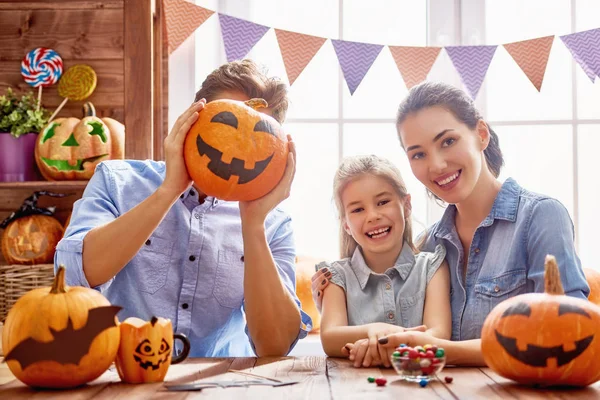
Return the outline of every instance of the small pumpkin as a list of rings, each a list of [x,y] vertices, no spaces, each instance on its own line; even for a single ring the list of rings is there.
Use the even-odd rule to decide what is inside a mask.
[[[319,331],[320,327],[321,316],[316,306],[312,297],[312,279],[311,279],[315,272],[315,265],[323,260],[309,257],[299,256],[296,260],[296,294],[301,302],[302,310],[310,316],[313,324],[312,326],[311,333],[315,333]]]
[[[520,383],[547,386],[585,386],[593,383],[600,379],[600,371],[598,357],[600,350],[600,308],[589,301],[565,296],[561,282],[558,267],[553,256],[547,256],[545,266],[545,293],[531,293],[519,295],[502,302],[491,311],[484,323],[481,336],[482,353],[485,361],[490,368],[500,375]]]
[[[65,267],[60,265],[54,280],[53,286],[35,289],[28,292],[17,301],[8,313],[3,330],[2,343],[6,361],[10,370],[17,379],[30,386],[45,388],[69,388],[79,386],[99,377],[114,361],[119,346],[120,332],[116,315],[121,307],[111,306],[108,300],[97,291],[89,288],[65,286]]]
[[[43,215],[32,215],[19,218],[9,224],[2,235],[1,248],[2,254],[5,260],[10,264],[27,264],[31,265],[52,263],[56,246],[62,237],[64,232],[63,226],[54,217]]]
[[[187,358],[190,350],[190,342],[184,334],[173,334],[171,321],[168,319],[153,317],[149,322],[133,316],[120,323],[121,340],[116,361],[117,370],[122,381],[129,383],[150,383],[163,381],[171,364],[176,364]],[[183,352],[177,356],[173,357],[174,345],[174,338],[183,341]]]
[[[206,194],[225,200],[240,201],[248,201],[262,197],[274,188],[282,177],[287,163],[288,142],[280,124],[275,119],[257,110],[268,106],[264,99],[252,99],[246,102],[230,100],[217,100],[209,102],[199,114],[198,120],[192,125],[186,137],[184,148],[184,157],[188,173],[200,190]]]
[[[125,129],[123,125],[114,119],[97,117],[94,106],[88,102],[83,105],[84,118],[80,120],[76,118],[59,118],[52,121],[44,128],[38,136],[35,149],[35,158],[39,169],[46,180],[89,180],[93,174],[96,166],[99,162],[110,159],[124,159],[124,141]]]
[[[593,269],[587,268],[583,268],[584,273],[589,286],[590,286],[590,292],[588,296],[588,300],[597,305],[600,306],[600,272]]]

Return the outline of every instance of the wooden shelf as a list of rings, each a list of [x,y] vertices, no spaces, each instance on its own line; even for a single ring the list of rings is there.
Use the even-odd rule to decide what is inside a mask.
[[[57,190],[61,189],[68,190],[75,190],[84,189],[89,181],[29,181],[27,182],[0,182],[0,190],[7,189],[20,189],[43,190]]]

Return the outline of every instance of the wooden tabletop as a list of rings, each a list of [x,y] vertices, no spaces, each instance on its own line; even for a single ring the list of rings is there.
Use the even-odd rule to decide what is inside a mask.
[[[281,399],[386,399],[486,399],[600,399],[600,382],[584,389],[544,390],[520,386],[500,377],[487,368],[445,368],[439,376],[441,380],[433,381],[424,388],[416,384],[399,380],[393,369],[365,368],[353,368],[348,360],[322,357],[283,357],[279,358],[233,358],[191,359],[181,364],[171,366],[164,383],[133,385],[121,383],[113,367],[95,381],[74,390],[56,391],[39,391],[28,388],[13,377],[5,363],[0,364],[0,399],[71,399],[110,399],[114,398],[131,399],[170,399],[207,398],[230,399],[256,398],[272,400]],[[300,383],[291,386],[275,387],[259,386],[204,389],[200,391],[173,392],[166,389],[165,385],[210,381],[254,380],[254,378],[227,372],[230,368],[285,381],[294,380]],[[388,384],[384,387],[378,387],[366,379],[370,377],[386,377]],[[452,383],[443,382],[446,375],[454,378]]]

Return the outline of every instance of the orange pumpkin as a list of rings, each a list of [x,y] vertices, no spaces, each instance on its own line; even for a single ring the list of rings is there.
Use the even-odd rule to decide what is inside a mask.
[[[589,286],[590,286],[590,294],[589,292],[588,300],[595,304],[600,306],[600,272],[589,268],[583,268],[584,273]]]
[[[29,215],[17,219],[11,222],[6,228],[2,236],[1,247],[2,255],[9,264],[29,264],[52,263],[56,246],[62,237],[64,232],[62,225],[54,217],[43,215]]]
[[[189,353],[190,347],[189,339],[181,334],[173,334],[171,320],[153,317],[149,322],[135,317],[131,317],[120,323],[121,340],[116,361],[117,370],[122,381],[129,383],[150,383],[163,381],[170,365],[179,363],[185,359]],[[184,347],[182,354],[172,358],[174,338],[182,340]]]
[[[267,103],[261,99],[252,99],[245,103],[231,100],[217,100],[208,103],[200,113],[198,119],[190,129],[185,140],[184,155],[188,173],[200,190],[206,194],[225,200],[242,201],[254,200],[263,196],[274,188],[283,175],[287,161],[288,149],[287,139],[279,123],[271,117],[256,110],[262,107],[267,107]]]
[[[482,354],[487,365],[497,373],[502,376],[520,383],[548,386],[558,385],[565,386],[585,386],[593,383],[600,379],[600,371],[598,357],[600,353],[600,308],[590,302],[564,295],[559,273],[554,257],[547,255],[545,269],[546,293],[529,293],[513,297],[501,303],[492,310],[484,322],[481,338]]]
[[[322,259],[299,256],[296,261],[296,294],[301,302],[302,310],[310,316],[313,324],[311,333],[314,333],[318,332],[320,328],[321,316],[313,300],[311,286],[312,281],[311,279],[315,272],[315,265],[319,263]]]
[[[80,120],[76,118],[59,118],[52,121],[46,126],[38,136],[35,149],[35,159],[41,174],[48,180],[89,180],[93,174],[96,166],[99,162],[110,159],[124,159],[124,126],[113,118],[97,118],[92,103],[84,103],[84,118]]]
[[[67,287],[64,282],[65,268],[60,266],[52,287],[39,288],[28,292],[17,301],[8,313],[3,330],[2,345],[8,367],[17,379],[30,386],[46,388],[65,388],[76,387],[99,377],[114,361],[119,346],[120,332],[116,315],[121,307],[111,306],[107,299],[95,290],[82,287]]]

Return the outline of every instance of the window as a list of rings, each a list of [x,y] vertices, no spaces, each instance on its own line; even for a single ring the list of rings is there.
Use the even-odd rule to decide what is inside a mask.
[[[400,167],[413,199],[413,214],[416,234],[440,217],[444,210],[428,199],[422,186],[412,175],[406,158],[399,145],[394,126],[396,107],[407,91],[388,49],[384,48],[354,95],[350,96],[331,43],[327,41],[290,89],[291,104],[286,125],[298,146],[298,169],[291,197],[282,204],[291,214],[294,220],[299,255],[334,259],[338,257],[338,230],[331,189],[334,172],[341,158],[347,155],[375,153],[389,158]],[[536,90],[503,47],[498,47],[477,100],[478,106],[499,136],[506,163],[501,179],[511,176],[528,189],[555,197],[566,206],[575,224],[578,250],[584,266],[595,268],[592,257],[594,228],[600,225],[600,215],[594,207],[600,194],[593,162],[600,144],[600,85],[591,83],[557,36],[553,44],[541,93]],[[451,2],[443,0],[362,2],[345,0],[307,0],[300,2],[229,0],[196,0],[197,5],[269,26],[324,37],[391,45],[461,45],[500,44],[549,35],[560,35],[598,27],[600,3],[594,0],[463,0]],[[194,85],[181,85],[181,64],[191,65],[189,59],[176,52],[171,57],[180,57],[170,72],[171,125],[209,72],[226,60],[217,17],[212,17],[195,34]],[[248,56],[266,65],[272,75],[286,76],[274,31],[270,29]],[[459,77],[446,53],[442,51],[431,71],[430,78],[460,85]]]

